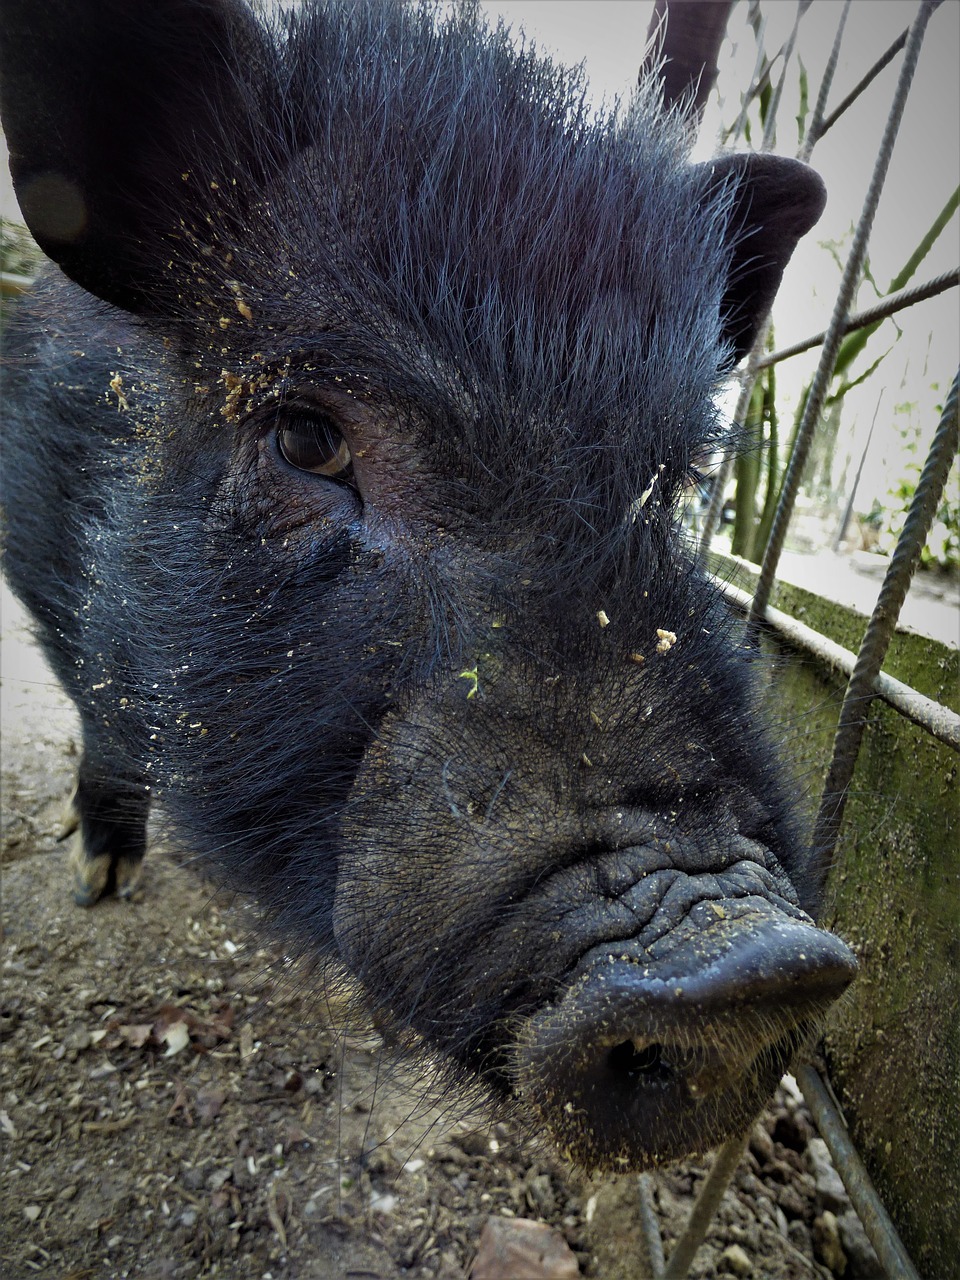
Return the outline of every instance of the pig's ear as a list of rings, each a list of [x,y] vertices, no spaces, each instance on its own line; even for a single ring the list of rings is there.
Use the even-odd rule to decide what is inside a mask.
[[[133,312],[164,310],[162,298],[174,288],[164,281],[164,265],[173,255],[177,237],[194,235],[211,203],[210,186],[218,175],[231,182],[230,170],[252,146],[252,103],[244,85],[243,68],[262,40],[249,8],[236,0],[0,0],[0,114],[10,153],[11,174],[24,219],[41,248],[87,291]],[[225,155],[223,121],[227,121],[231,144]]]
[[[731,204],[727,235],[732,247],[728,280],[721,311],[723,331],[736,363],[748,353],[776,294],[784,269],[801,237],[814,226],[822,213],[827,195],[821,179],[812,169],[799,161],[762,154],[728,155],[701,167],[706,199],[715,199],[721,190],[730,192]]]

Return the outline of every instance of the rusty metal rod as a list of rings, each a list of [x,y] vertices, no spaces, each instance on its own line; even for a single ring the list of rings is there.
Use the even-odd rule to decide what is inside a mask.
[[[917,64],[927,25],[936,6],[933,0],[921,0],[907,42],[903,63],[875,165],[846,265],[818,366],[807,396],[763,559],[748,626],[751,630],[767,604],[806,462],[832,379],[842,338],[842,329],[847,320],[855,292],[860,280],[872,226]]]
[[[726,132],[721,141],[724,146],[731,147],[738,141],[745,128],[750,105],[769,81],[772,67],[775,61],[766,58],[765,42],[767,25],[767,16],[761,16],[758,29],[755,34],[756,38],[756,59],[753,72],[748,83],[748,88],[742,96],[741,109],[732,128]]]
[[[734,463],[735,449],[727,447],[715,477],[714,487],[702,530],[698,556],[699,562],[704,564],[714,533],[719,526],[724,493]],[[811,126],[797,156],[804,161],[809,160],[817,135],[812,132],[813,126],[822,119],[826,101],[835,73],[851,0],[845,0],[841,13],[831,53],[822,80]],[[758,332],[741,377],[741,388],[732,423],[738,427],[744,420],[748,411],[753,388],[759,369],[771,322],[769,315]],[[749,98],[748,94],[733,136],[738,137],[745,119]],[[761,53],[766,22],[763,18],[758,44]],[[759,61],[751,79],[756,80],[761,61]],[[770,112],[771,120],[775,113]]]
[[[818,1072],[809,1064],[804,1063],[796,1070],[795,1075],[818,1129],[828,1148],[855,1210],[886,1274],[892,1280],[921,1280],[890,1218],[848,1133],[843,1117],[835,1105]]]
[[[746,1146],[749,1134],[745,1133],[730,1139],[720,1148],[691,1212],[685,1229],[673,1248],[663,1273],[663,1280],[684,1280],[697,1250],[703,1241],[726,1189],[739,1163]]]
[[[651,1175],[645,1173],[640,1175],[638,1180],[639,1194],[639,1219],[646,1252],[646,1273],[654,1280],[662,1280],[664,1269],[664,1258],[663,1245],[655,1206],[653,1200],[653,1187]]]
[[[928,299],[960,284],[960,266],[933,278],[924,284],[892,293],[875,306],[850,317],[841,331],[842,336],[876,322],[912,305]],[[764,368],[811,349],[823,343],[827,332],[822,331],[802,341],[765,355],[758,361],[756,369]]]
[[[894,632],[902,605],[937,511],[960,440],[958,405],[960,398],[960,374],[958,370],[946,400],[938,427],[869,623],[842,703],[831,760],[812,837],[812,847],[822,868],[828,865],[838,836],[866,722],[867,711],[873,695],[873,687]]]
[[[830,55],[821,82],[817,99],[807,132],[798,154],[799,159],[807,161],[817,141],[822,134],[827,101],[836,71],[846,23],[850,8],[851,0],[844,0]]]
[[[815,137],[817,141],[827,132],[866,89],[877,75],[889,64],[906,43],[910,29],[905,29],[901,34],[836,108],[818,126]]]
[[[777,117],[788,70],[795,47],[801,21],[813,0],[798,0],[794,23],[790,34],[781,51],[783,61],[780,76],[774,88],[769,102],[761,147],[761,151],[767,151],[774,147]]]
[[[949,747],[960,752],[960,714],[884,672],[879,671],[870,690],[892,708]],[[796,648],[807,652],[848,678],[853,674],[857,659],[856,654],[780,610],[768,606],[760,616],[761,621],[779,634]],[[750,610],[752,598],[749,593],[715,576],[714,581],[726,598],[745,613]]]

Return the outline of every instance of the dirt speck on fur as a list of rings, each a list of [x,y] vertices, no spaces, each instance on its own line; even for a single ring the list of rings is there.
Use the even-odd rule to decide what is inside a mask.
[[[548,1223],[562,1234],[584,1277],[620,1280],[644,1275],[636,1177],[585,1179],[521,1138],[506,1121],[462,1114],[458,1100],[431,1090],[368,1028],[331,1010],[338,996],[258,930],[255,905],[222,894],[153,847],[135,897],[83,910],[72,903],[66,846],[57,840],[77,757],[75,717],[27,636],[23,615],[4,588],[2,801],[3,983],[0,1016],[0,1275],[15,1280],[37,1275],[80,1280],[200,1280],[327,1280],[468,1277],[488,1219],[509,1217]],[[690,1275],[700,1277],[737,1273],[780,1280],[830,1276],[816,1256],[814,1221],[824,1212],[805,1153],[814,1131],[800,1099],[787,1087],[753,1130],[750,1146]],[[710,1160],[669,1167],[654,1177],[654,1198],[669,1253]]]

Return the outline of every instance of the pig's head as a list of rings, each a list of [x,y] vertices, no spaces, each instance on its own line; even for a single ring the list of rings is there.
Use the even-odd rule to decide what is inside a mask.
[[[270,33],[233,0],[53,0],[41,8],[6,0],[3,117],[22,209],[41,245],[76,284],[53,286],[93,340],[104,311],[81,301],[76,286],[130,316],[128,339],[101,359],[103,390],[135,426],[110,455],[117,477],[86,543],[85,679],[114,698],[103,719],[160,792],[181,836],[264,902],[305,944],[340,958],[361,983],[382,1024],[519,1104],[571,1156],[588,1166],[642,1166],[712,1145],[748,1123],[854,970],[848,949],[813,924],[812,877],[794,827],[740,627],[687,553],[676,513],[685,482],[719,437],[714,397],[722,377],[749,347],[795,245],[823,206],[820,181],[801,164],[754,155],[688,166],[680,127],[642,97],[614,119],[594,118],[575,80],[458,11],[448,21],[383,2],[307,5]]]

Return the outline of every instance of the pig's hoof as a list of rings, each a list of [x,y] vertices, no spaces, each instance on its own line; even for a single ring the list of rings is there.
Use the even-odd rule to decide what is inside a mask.
[[[87,856],[79,829],[73,833],[70,860],[74,877],[74,901],[78,906],[87,907],[95,905],[101,898],[111,895],[123,898],[131,897],[138,884],[142,867],[142,860],[103,853],[92,858]]]
[[[80,830],[76,828],[71,837],[70,861],[74,878],[74,900],[77,905],[87,907],[94,905],[107,891],[111,873],[111,859],[106,853],[94,858],[87,858]]]
[[[65,841],[78,830],[80,823],[80,813],[77,805],[78,787],[75,786],[69,798],[65,803],[60,818],[60,831],[56,838],[58,843]]]

